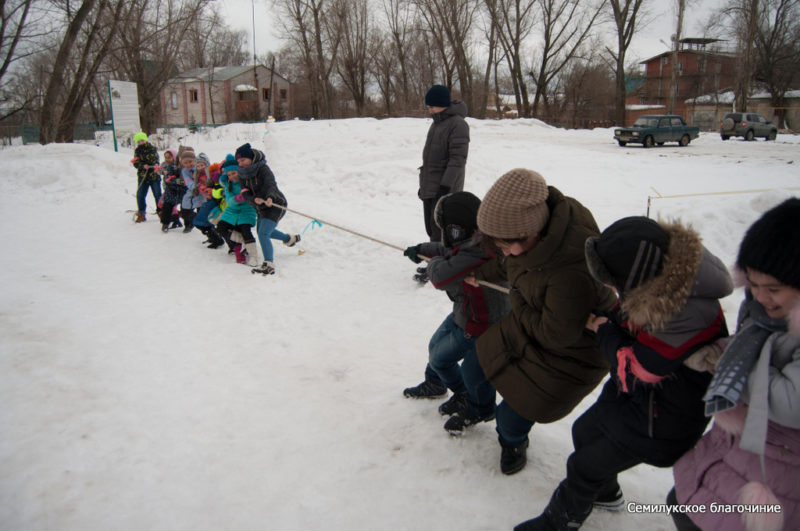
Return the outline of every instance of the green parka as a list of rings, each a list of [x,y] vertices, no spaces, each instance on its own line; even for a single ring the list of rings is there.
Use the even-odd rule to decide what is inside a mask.
[[[547,203],[550,211],[550,219],[535,247],[523,255],[500,257],[485,264],[475,271],[476,278],[494,282],[507,281],[511,286],[511,313],[477,339],[477,351],[480,364],[486,376],[509,405],[518,413],[529,420],[540,423],[552,422],[563,418],[607,375],[609,369],[595,342],[594,334],[585,328],[590,312],[610,309],[616,302],[615,293],[595,280],[588,271],[584,255],[584,244],[587,238],[599,235],[599,230],[591,213],[576,200],[565,196],[550,185]]]

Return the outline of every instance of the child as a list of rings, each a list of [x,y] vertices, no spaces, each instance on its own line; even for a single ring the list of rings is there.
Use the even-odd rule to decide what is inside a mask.
[[[143,132],[139,132],[134,135],[134,141],[136,144],[134,155],[133,164],[137,171],[137,205],[138,209],[135,218],[135,222],[138,223],[146,221],[146,198],[148,189],[152,190],[156,205],[158,205],[161,195],[160,179],[155,170],[159,163],[159,158],[156,148],[148,142],[148,136]]]
[[[161,217],[162,231],[166,233],[170,228],[170,223],[173,223],[173,228],[176,223],[180,223],[173,216],[175,207],[181,204],[182,199],[185,194],[187,189],[183,179],[180,175],[181,167],[170,168],[170,173],[165,174],[164,179],[165,191],[160,215]],[[181,145],[176,158],[176,162],[181,165],[181,156],[186,148]]]
[[[197,180],[195,189],[197,196],[193,197],[193,203],[196,197],[202,197],[202,202],[198,208],[193,220],[193,224],[208,238],[204,243],[209,243],[208,247],[213,249],[218,247],[223,244],[223,239],[217,233],[215,228],[208,218],[209,213],[217,206],[211,195],[211,188],[214,184],[211,177],[209,160],[205,153],[201,153],[197,156],[196,167]]]
[[[172,150],[166,150],[164,153],[164,165],[159,173],[165,181],[170,176],[176,173],[177,170],[176,165],[176,153]],[[170,218],[171,222],[170,228],[181,228],[182,226],[179,215],[174,207]],[[163,194],[158,206],[159,219],[162,216],[161,211],[163,207],[164,197]],[[166,189],[166,181],[165,183],[165,191]]]
[[[218,233],[227,241],[231,242],[231,235],[234,230],[240,234],[244,243],[233,246],[237,263],[247,264],[251,266],[257,265],[257,251],[255,245],[255,239],[251,230],[257,219],[257,213],[254,207],[245,202],[242,196],[242,189],[238,174],[239,168],[235,162],[231,163],[227,161],[224,167],[225,173],[220,178],[220,182],[223,186],[227,203],[227,207],[224,211],[217,226]]]
[[[260,273],[266,275],[275,274],[274,253],[271,239],[280,240],[289,247],[294,246],[301,239],[299,234],[290,236],[276,229],[278,223],[285,213],[285,209],[279,208],[273,205],[287,206],[287,201],[282,192],[278,189],[274,175],[266,162],[263,152],[254,149],[247,143],[237,149],[235,155],[239,166],[244,189],[242,194],[246,201],[257,209],[258,213],[257,230],[259,240],[264,257],[264,261],[261,266],[253,269],[253,273]]]
[[[181,176],[185,184],[187,189],[182,198],[181,203],[181,216],[184,221],[184,234],[192,231],[195,214],[195,209],[199,208],[205,201],[205,197],[200,195],[198,183],[199,179],[198,172],[196,165],[194,150],[190,147],[186,147],[183,152],[181,158]],[[208,164],[207,158],[204,164],[204,169]]]
[[[708,422],[704,414],[702,397],[710,379],[709,373],[692,370],[683,362],[702,347],[728,334],[719,299],[732,293],[732,281],[723,263],[704,248],[696,232],[677,223],[659,223],[644,217],[628,217],[615,222],[597,238],[589,238],[585,245],[586,260],[590,272],[598,281],[614,287],[620,298],[619,309],[604,316],[590,314],[586,327],[595,333],[602,353],[611,366],[611,375],[595,403],[575,421],[572,429],[574,450],[567,460],[567,476],[558,486],[541,516],[518,525],[517,530],[570,530],[579,528],[595,506],[622,511],[624,500],[617,478],[619,473],[643,462],[658,467],[669,467],[700,438]]]
[[[466,415],[455,414],[443,426],[450,433],[456,436],[475,423],[489,420],[495,416],[501,451],[500,467],[503,474],[515,474],[526,465],[530,430],[536,422],[549,423],[563,418],[606,376],[608,367],[585,324],[592,309],[613,307],[615,297],[589,274],[583,254],[585,238],[600,234],[591,213],[576,200],[565,196],[535,171],[515,168],[499,178],[487,193],[480,205],[477,220],[479,230],[486,236],[486,242],[498,248],[498,256],[474,270],[474,279],[468,281],[508,282],[512,287],[510,295],[511,312],[476,340],[478,364],[462,364],[462,371],[473,408]],[[503,401],[495,407],[495,393],[472,394],[475,389],[491,389],[489,383],[502,395]]]
[[[476,267],[486,262],[490,257],[473,236],[477,229],[476,217],[480,203],[479,199],[471,193],[462,191],[446,195],[438,200],[434,213],[435,222],[441,230],[442,242],[424,242],[406,249],[403,254],[418,264],[421,260],[418,255],[431,257],[427,268],[430,279],[435,288],[445,291],[453,304],[453,309],[436,331],[429,342],[429,362],[425,370],[425,381],[415,387],[405,389],[403,393],[406,397],[421,398],[433,398],[444,395],[449,387],[454,395],[438,407],[441,414],[450,416],[467,408],[467,392],[458,363],[461,359],[475,359],[475,341],[490,325],[505,317],[510,308],[508,295],[504,292],[482,286],[477,288],[464,282],[464,278]]]
[[[707,511],[673,516],[679,529],[760,530],[800,530],[800,491],[796,483],[800,477],[800,317],[800,198],[791,198],[763,214],[747,231],[741,243],[736,264],[745,281],[745,298],[740,307],[737,332],[728,341],[706,395],[706,414],[714,414],[714,424],[694,448],[681,458],[674,466],[675,487],[668,497],[668,503],[710,508],[713,502],[723,507],[741,504],[759,506],[780,505],[780,513],[761,513],[746,509],[744,513]]]

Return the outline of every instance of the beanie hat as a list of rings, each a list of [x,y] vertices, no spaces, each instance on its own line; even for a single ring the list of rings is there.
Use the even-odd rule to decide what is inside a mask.
[[[226,173],[231,170],[239,172],[238,164],[234,156],[228,153],[225,160],[222,164],[222,173]]]
[[[241,158],[245,158],[253,160],[255,158],[255,154],[250,144],[246,143],[238,148],[235,153],[235,158],[237,159]]]
[[[451,98],[449,89],[442,85],[433,85],[426,94],[425,99],[425,106],[449,107],[451,103]]]
[[[177,161],[176,160],[176,154],[174,150],[167,150],[166,149],[165,154],[168,153],[172,156],[173,162]]]
[[[762,215],[746,232],[739,249],[736,265],[744,272],[748,267],[773,277],[787,286],[800,290],[800,198],[790,198]]]
[[[206,154],[202,152],[197,156],[196,162],[203,162],[208,167],[210,164],[210,160]]]
[[[181,161],[185,159],[195,159],[195,153],[192,147],[184,147],[183,151],[181,152],[179,156]]]
[[[486,194],[478,209],[477,222],[478,228],[485,234],[491,237],[510,240],[524,238],[541,232],[547,224],[550,214],[547,202],[549,191],[545,180],[539,173],[523,168],[517,168],[506,173],[495,182]]]
[[[477,228],[477,213],[481,202],[479,198],[469,192],[461,191],[443,196],[438,200],[434,210],[434,219],[437,225],[441,229],[445,244],[451,246],[455,243],[471,237]]]
[[[617,221],[610,226],[598,237],[588,238],[585,244],[585,252],[587,264],[590,274],[601,283],[614,286],[621,294],[627,292],[661,273],[664,256],[668,250],[670,239],[669,235],[660,224],[646,217],[627,217]]]
[[[146,133],[142,132],[138,132],[133,136],[134,143],[137,143],[141,140],[147,141],[148,139]]]

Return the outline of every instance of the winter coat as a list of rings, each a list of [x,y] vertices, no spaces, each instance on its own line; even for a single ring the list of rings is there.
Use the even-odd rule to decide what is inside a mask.
[[[175,168],[164,177],[164,187],[163,202],[175,205],[180,205],[187,190],[187,188],[180,174],[180,169]]]
[[[246,225],[255,226],[257,219],[257,210],[241,198],[241,180],[234,182],[229,181],[227,175],[220,176],[220,182],[224,187],[224,192],[227,205],[219,221],[224,221],[234,226],[239,225]]]
[[[431,258],[427,268],[427,273],[433,286],[438,289],[445,291],[453,303],[453,318],[456,325],[473,337],[480,336],[490,325],[499,321],[507,315],[510,309],[509,296],[504,292],[484,286],[475,287],[464,282],[464,278],[474,269],[487,261],[490,256],[474,241],[466,240],[451,248],[437,242],[425,242],[418,245],[418,253]]]
[[[244,189],[243,196],[246,202],[257,209],[259,218],[265,218],[277,222],[284,216],[286,210],[273,206],[268,207],[263,204],[255,204],[255,198],[267,199],[271,197],[274,203],[285,207],[288,203],[282,192],[278,189],[275,177],[265,160],[264,153],[258,150],[254,150],[255,156],[251,165],[239,170],[240,180]]]
[[[550,219],[535,247],[522,255],[495,259],[475,270],[475,278],[495,282],[507,280],[511,287],[511,314],[490,328],[476,341],[478,358],[486,376],[514,411],[531,421],[543,423],[552,422],[565,417],[608,373],[608,365],[595,343],[594,336],[585,326],[590,313],[611,308],[617,302],[613,292],[599,283],[589,274],[584,255],[584,243],[587,238],[597,236],[599,231],[592,214],[575,199],[566,197],[554,187],[548,187]]]
[[[143,179],[147,179],[147,182],[159,180],[159,176],[156,172],[153,167],[159,165],[159,156],[155,147],[149,143],[145,143],[135,148],[133,165],[137,170],[137,184],[141,185]],[[144,168],[145,165],[150,165],[149,169]]]
[[[469,145],[469,127],[464,118],[467,113],[466,105],[459,101],[455,101],[448,107],[439,113],[433,114],[433,122],[429,129],[423,152],[423,164],[420,168],[419,175],[419,199],[432,199],[448,193],[463,191],[465,176],[465,168]],[[443,187],[448,189],[445,193],[439,189]]]
[[[773,332],[759,349],[758,358],[769,357],[768,371],[751,371],[743,397],[736,408],[715,414],[713,427],[695,446],[674,465],[675,491],[679,503],[700,504],[710,507],[712,503],[721,504],[780,503],[781,519],[770,513],[694,513],[689,515],[694,522],[705,530],[720,531],[800,529],[800,489],[797,482],[800,477],[800,365],[800,330]],[[762,469],[761,456],[740,447],[742,434],[767,422]],[[761,413],[747,407],[754,388],[768,388],[768,411]],[[760,304],[749,296],[741,305],[739,330],[751,324],[752,305]],[[796,321],[800,321],[800,304],[791,311]]]
[[[182,198],[181,205],[182,209],[192,210],[200,207],[202,204],[206,202],[206,197],[200,193],[200,189],[201,179],[199,179],[196,170],[188,170],[184,168],[181,172],[183,178],[187,189]]]
[[[600,428],[608,438],[649,465],[669,467],[698,441],[710,420],[705,416],[703,396],[711,379],[711,373],[695,371],[683,364],[684,360],[701,347],[728,334],[722,309],[718,300],[730,294],[733,288],[731,277],[723,263],[704,248],[697,233],[676,224],[660,223],[671,237],[661,273],[624,295],[620,312],[598,328],[597,338],[602,352],[611,367],[611,378],[605,385],[596,403]]]

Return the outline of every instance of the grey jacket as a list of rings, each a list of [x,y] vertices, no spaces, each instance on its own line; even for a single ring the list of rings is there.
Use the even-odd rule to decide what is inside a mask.
[[[429,129],[423,152],[423,164],[420,168],[419,177],[419,199],[432,199],[444,194],[439,192],[441,187],[446,187],[449,193],[463,190],[465,174],[465,168],[469,145],[469,127],[464,118],[467,113],[466,105],[459,101],[453,101],[451,105],[443,111],[433,115],[433,122]]]
[[[477,243],[467,240],[451,249],[438,242],[425,242],[418,245],[418,254],[431,257],[427,271],[432,284],[437,289],[444,290],[453,302],[453,317],[455,324],[472,336],[480,336],[490,325],[503,319],[510,310],[510,299],[506,293],[489,287],[474,287],[464,282],[464,278],[477,267],[486,262],[490,258]]]

